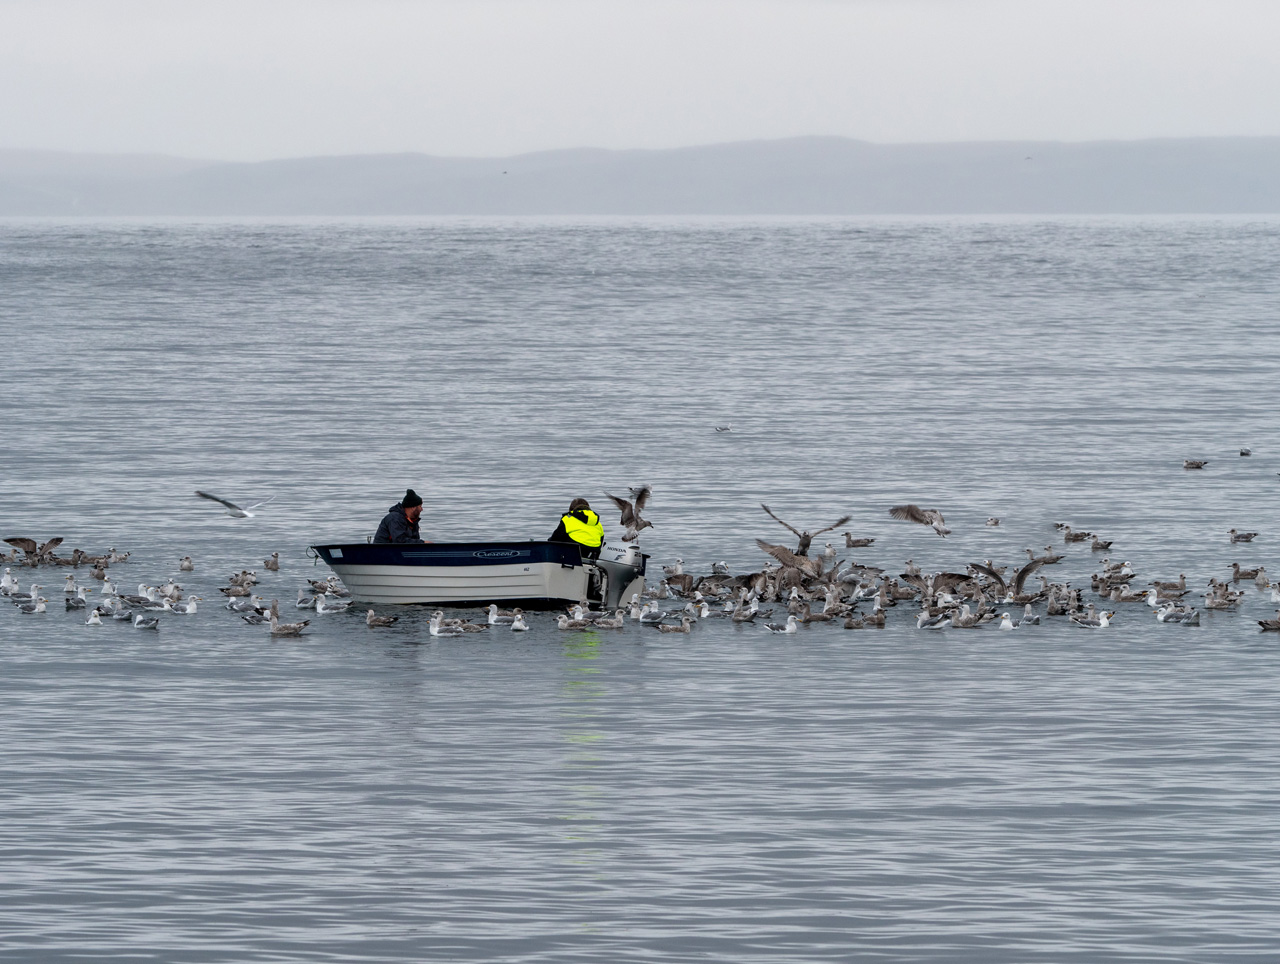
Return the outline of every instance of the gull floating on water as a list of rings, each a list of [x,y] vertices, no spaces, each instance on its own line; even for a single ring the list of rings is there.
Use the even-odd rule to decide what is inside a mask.
[[[443,615],[443,611],[435,611],[429,622],[429,629],[430,635],[440,637],[450,637],[463,635],[463,631],[460,627],[451,625],[442,625]]]
[[[352,600],[340,600],[336,599],[331,602],[326,594],[322,594],[315,597],[316,602],[315,605],[316,611],[321,614],[331,614],[345,612],[352,604]]]
[[[23,593],[15,591],[9,594],[10,600],[16,603],[27,603],[32,602],[38,597],[39,591],[44,587],[34,583],[30,585],[30,593]]]
[[[612,617],[606,616],[596,618],[594,622],[598,628],[607,629],[618,629],[622,628],[624,624],[625,610],[617,609]]]
[[[680,625],[662,624],[656,624],[655,628],[662,633],[682,633],[687,634],[690,632],[691,622],[689,616],[682,616]]]
[[[244,507],[239,506],[229,501],[196,489],[195,495],[216,502],[227,508],[227,514],[234,518],[253,518],[254,514],[251,510],[266,504],[273,500],[275,496],[261,502]]]
[[[921,611],[917,618],[916,625],[918,629],[922,629],[939,630],[951,627],[951,611],[932,616],[927,608]]]
[[[1200,614],[1197,610],[1180,608],[1174,601],[1168,601],[1154,614],[1158,622],[1165,623],[1176,623],[1187,626],[1200,626]]]
[[[660,623],[664,620],[666,613],[658,608],[655,602],[646,603],[639,616],[638,621],[643,625],[651,625]]]
[[[309,624],[309,620],[305,620],[295,623],[283,624],[279,622],[279,613],[278,600],[273,600],[269,613],[272,636],[287,636],[291,637],[300,636],[305,628]]]
[[[488,608],[488,621],[490,625],[501,624],[512,624],[514,621],[519,610],[507,611],[503,611],[495,604],[490,604]]]
[[[1113,611],[1109,612],[1104,611],[1098,613],[1096,617],[1092,617],[1072,614],[1069,618],[1070,622],[1078,626],[1085,628],[1096,629],[1106,628],[1110,625],[1110,621],[1117,614]]]

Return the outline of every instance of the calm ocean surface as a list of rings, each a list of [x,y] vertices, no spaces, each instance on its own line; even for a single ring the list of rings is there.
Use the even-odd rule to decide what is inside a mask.
[[[283,567],[260,584],[287,609],[314,569],[306,545],[363,539],[409,485],[425,496],[424,532],[436,540],[545,537],[570,498],[654,484],[644,547],[654,564],[761,566],[753,539],[790,540],[757,506],[814,529],[847,512],[876,546],[839,555],[893,570],[1025,561],[1024,548],[1054,544],[1068,557],[1045,575],[1086,587],[1101,554],[1062,545],[1053,521],[1098,531],[1145,581],[1185,575],[1195,594],[1234,562],[1280,572],[1280,220],[554,220],[440,219],[394,221],[0,222],[0,533],[134,552],[111,571],[122,587],[161,582],[190,554],[198,568],[177,581],[206,600],[194,617],[165,616],[158,635],[62,611],[62,571],[40,571],[51,612],[31,617],[0,601],[0,958],[17,961],[1006,962],[1230,962],[1280,959],[1280,635],[1257,631],[1278,606],[1251,584],[1239,613],[1207,613],[1196,630],[1158,624],[1143,605],[1123,605],[1112,629],[1090,633],[1055,619],[1022,631],[917,632],[907,603],[876,633],[818,625],[790,638],[710,620],[682,638],[640,629],[561,634],[545,615],[526,633],[433,640],[416,608],[389,630],[370,631],[355,613],[314,619],[304,639],[273,641],[219,606],[227,575],[279,550]],[[888,518],[887,507],[908,500],[944,511],[952,537]],[[257,518],[235,521],[192,494],[197,487],[243,503],[274,497]],[[1253,545],[1228,545],[1231,527],[1262,533]]]

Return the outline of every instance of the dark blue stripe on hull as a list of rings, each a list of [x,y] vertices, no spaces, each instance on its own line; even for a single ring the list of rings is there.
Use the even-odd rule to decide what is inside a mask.
[[[545,563],[552,562],[567,566],[580,566],[582,562],[580,551],[576,545],[545,542],[493,542],[488,543],[375,544],[367,543],[318,545],[311,547],[326,563],[343,565],[426,566],[465,567]]]

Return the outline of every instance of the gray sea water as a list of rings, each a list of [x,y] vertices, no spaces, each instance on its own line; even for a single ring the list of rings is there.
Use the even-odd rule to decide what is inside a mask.
[[[1025,548],[1056,544],[1068,557],[1045,574],[1086,587],[1102,555],[1061,543],[1054,521],[1098,531],[1145,581],[1185,574],[1195,594],[1234,561],[1280,571],[1280,443],[1275,428],[1280,327],[1280,222],[1273,220],[437,220],[389,221],[0,221],[0,529],[134,554],[111,572],[124,587],[176,577],[206,602],[151,634],[62,611],[62,572],[40,572],[52,611],[31,617],[0,601],[0,957],[17,961],[720,961],[1227,962],[1280,958],[1280,635],[1257,631],[1277,606],[1251,583],[1239,613],[1207,613],[1196,630],[1158,624],[1143,605],[1123,605],[1114,627],[1093,633],[1056,620],[1018,631],[918,632],[906,604],[876,633],[816,625],[791,638],[707,620],[685,638],[639,629],[562,633],[544,616],[526,633],[433,640],[416,608],[388,630],[368,630],[359,615],[314,616],[307,637],[274,641],[218,606],[226,575],[279,550],[283,567],[260,585],[287,606],[314,569],[307,544],[363,539],[408,485],[426,496],[424,529],[434,540],[544,537],[569,499],[654,484],[644,547],[654,562],[759,568],[755,538],[789,539],[757,506],[811,529],[846,513],[875,546],[839,556],[899,571],[909,557],[928,570],[1020,561]],[[908,500],[944,511],[952,536],[889,519],[887,507]],[[234,520],[192,494],[197,487],[243,503],[273,498],[254,519]],[[1228,545],[1231,527],[1261,532],[1253,545]]]

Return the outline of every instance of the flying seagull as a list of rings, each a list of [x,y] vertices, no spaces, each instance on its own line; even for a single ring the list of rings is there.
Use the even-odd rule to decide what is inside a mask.
[[[914,504],[906,504],[892,507],[888,512],[893,518],[930,526],[941,536],[945,537],[951,530],[946,527],[942,514],[938,511],[933,509],[923,509]]]
[[[640,516],[651,494],[651,488],[648,484],[629,489],[635,503],[606,493],[607,497],[614,503],[621,513],[620,524],[627,529],[623,537],[623,542],[632,542],[637,540],[641,530],[647,527],[652,527],[652,523]]]
[[[243,508],[229,501],[196,489],[195,495],[219,503],[227,508],[227,514],[234,518],[253,518],[255,514],[251,510],[266,504],[273,500],[275,496],[261,502]]]
[[[811,533],[807,531],[800,531],[781,519],[766,505],[762,503],[761,508],[773,519],[796,535],[799,541],[795,556],[806,556],[812,540],[817,536],[840,527],[850,521],[852,516],[848,515],[840,517],[834,524]]]

